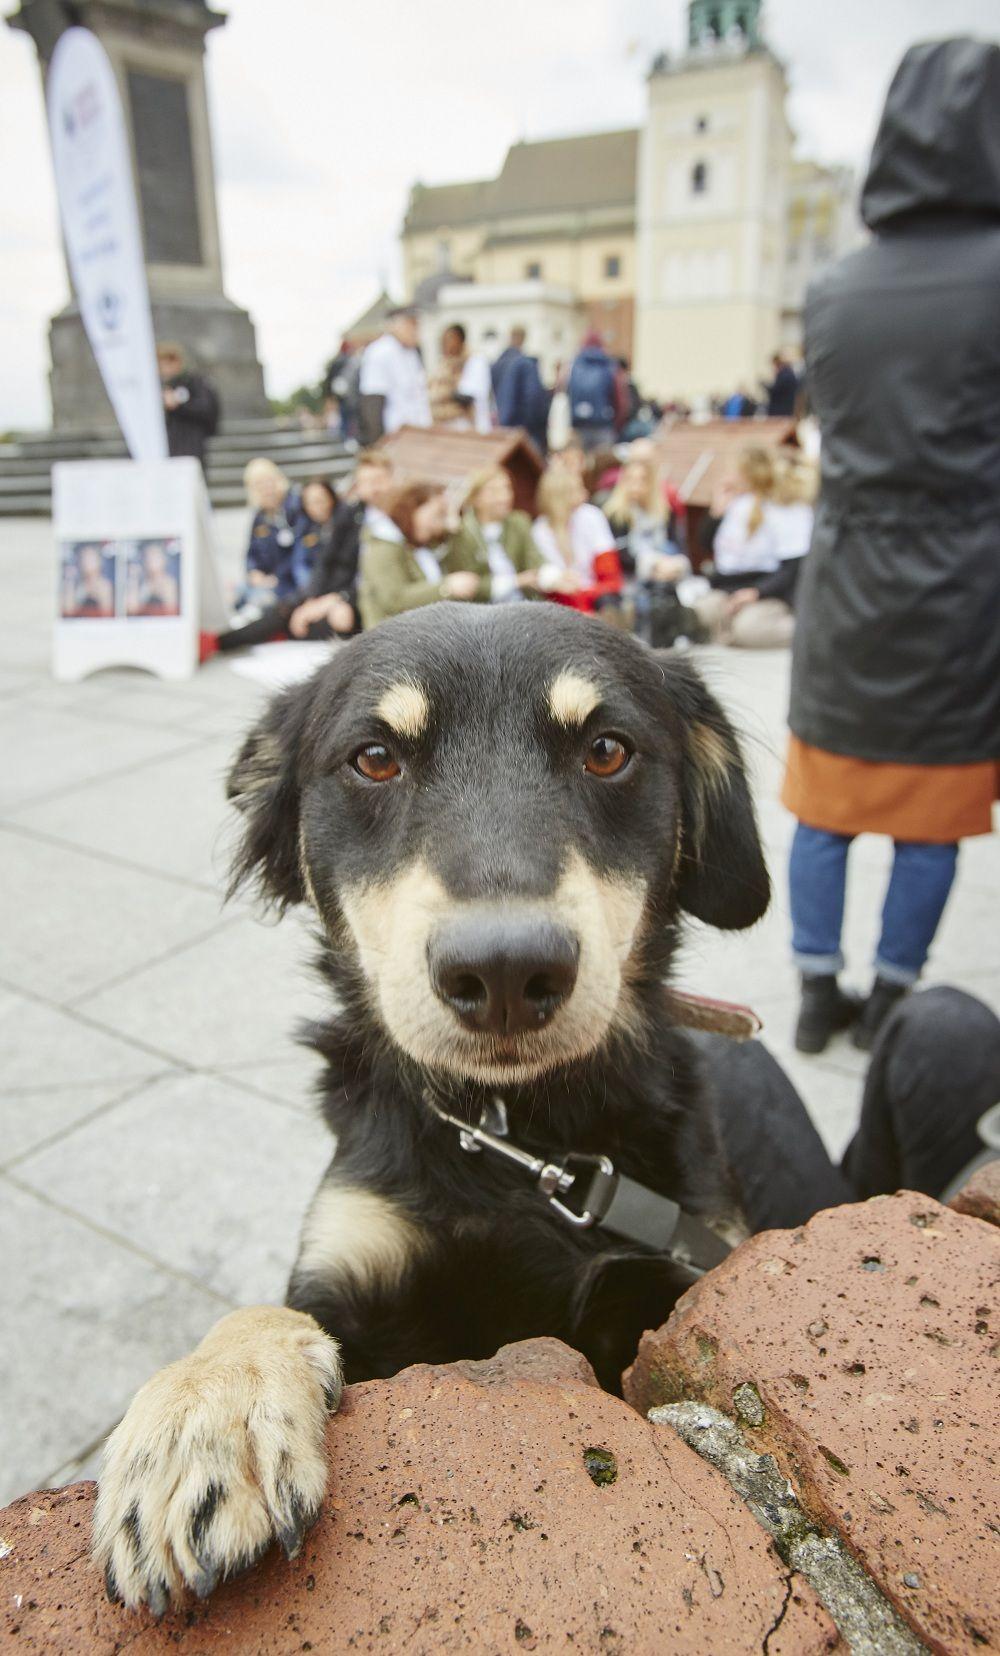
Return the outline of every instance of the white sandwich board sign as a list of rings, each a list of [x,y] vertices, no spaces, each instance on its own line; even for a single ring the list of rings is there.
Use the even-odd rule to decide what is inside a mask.
[[[193,458],[152,461],[98,461],[60,462],[53,467],[53,521],[57,551],[54,674],[59,680],[77,680],[98,669],[115,666],[139,667],[168,678],[188,678],[199,665],[199,630],[224,628],[226,611],[212,556],[210,506],[199,462]]]

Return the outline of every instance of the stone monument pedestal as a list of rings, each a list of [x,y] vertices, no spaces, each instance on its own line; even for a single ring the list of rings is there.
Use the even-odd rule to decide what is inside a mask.
[[[21,0],[21,8],[8,22],[33,36],[44,78],[57,38],[72,23],[80,23],[98,36],[107,51],[118,81],[131,146],[155,335],[181,344],[192,368],[209,376],[218,391],[224,418],[266,417],[269,412],[252,319],[224,293],[205,80],[205,35],[226,19],[210,10],[205,0],[77,0],[71,9],[60,0]],[[73,297],[50,322],[51,388],[54,427],[59,431],[88,430],[116,424]]]

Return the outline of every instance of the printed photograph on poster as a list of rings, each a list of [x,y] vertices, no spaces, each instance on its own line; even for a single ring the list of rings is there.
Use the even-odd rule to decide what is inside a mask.
[[[116,609],[115,557],[117,542],[89,540],[61,543],[59,611],[62,619],[105,619],[114,617]]]
[[[126,557],[125,595],[125,613],[128,618],[179,616],[181,607],[181,541],[178,537],[162,538],[139,539],[128,546]]]

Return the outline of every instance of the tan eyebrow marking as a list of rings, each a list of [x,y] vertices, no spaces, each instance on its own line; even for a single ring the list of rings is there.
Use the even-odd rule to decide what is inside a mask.
[[[376,714],[398,735],[415,740],[423,734],[429,721],[430,705],[427,695],[421,686],[410,680],[402,680],[387,688],[376,707]]]
[[[571,670],[562,670],[550,685],[548,695],[551,715],[555,721],[566,726],[582,726],[590,715],[600,703],[601,695],[599,687],[590,680]]]

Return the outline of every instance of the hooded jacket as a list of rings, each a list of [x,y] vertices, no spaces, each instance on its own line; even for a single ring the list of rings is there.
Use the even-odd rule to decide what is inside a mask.
[[[1000,758],[1000,47],[964,38],[912,47],[905,55],[890,88],[862,195],[862,215],[874,238],[823,276],[809,291],[805,321],[807,379],[822,431],[822,484],[811,553],[802,572],[793,660],[790,724],[798,738],[829,751],[879,763],[962,764]]]

